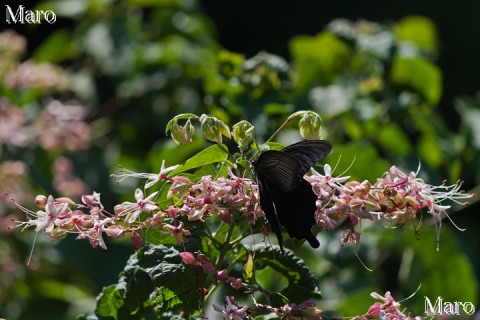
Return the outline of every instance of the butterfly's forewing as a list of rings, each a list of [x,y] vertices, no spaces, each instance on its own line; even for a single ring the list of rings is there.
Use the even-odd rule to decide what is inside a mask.
[[[270,150],[261,154],[256,162],[255,161],[254,167],[258,178],[262,180],[267,181],[271,184],[281,189],[286,192],[291,192],[298,182],[298,173],[301,168],[300,162],[292,155],[279,151]]]
[[[282,152],[291,155],[296,158],[300,165],[300,169],[298,170],[296,179],[296,183],[299,183],[303,178],[306,173],[314,164],[318,162],[326,156],[332,149],[332,145],[328,141],[322,140],[306,140],[308,141],[303,141],[293,144],[282,149]]]

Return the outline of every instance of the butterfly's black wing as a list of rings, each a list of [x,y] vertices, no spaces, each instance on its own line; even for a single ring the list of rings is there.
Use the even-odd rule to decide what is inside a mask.
[[[257,177],[259,187],[260,199],[260,203],[262,210],[263,210],[272,230],[275,234],[277,238],[280,247],[283,254],[284,253],[282,243],[283,245],[283,238],[281,233],[280,224],[277,214],[275,206],[275,202],[279,203],[276,198],[276,193],[274,193],[272,197],[269,187],[268,182],[265,181]]]
[[[317,196],[312,190],[311,186],[306,180],[302,180],[291,192],[287,193],[280,189],[273,186],[269,186],[269,196],[272,200],[274,204],[276,216],[280,225],[284,226],[291,238],[300,239],[306,239],[313,248],[318,248],[320,244],[312,232],[311,229],[315,223],[314,214],[316,210],[316,204]],[[275,231],[273,227],[271,229]]]
[[[291,192],[297,183],[298,185],[298,173],[302,166],[300,162],[292,155],[279,151],[270,150],[262,153],[254,165],[257,177],[265,181],[269,181],[270,185],[273,185],[281,189],[286,192]]]
[[[330,152],[331,146],[330,142],[310,140],[298,143],[287,147],[280,151],[267,151],[261,154],[254,165],[260,192],[260,204],[271,226],[277,237],[282,250],[282,238],[280,225],[284,226],[291,238],[306,239],[314,249],[320,245],[311,231],[311,227],[315,224],[314,215],[316,208],[315,202],[317,198],[308,182],[303,179],[304,174],[309,170],[312,165],[320,160]]]
[[[311,167],[325,157],[332,149],[332,145],[328,141],[322,140],[306,140],[308,141],[303,141],[293,144],[282,149],[282,152],[291,155],[296,158],[300,165],[295,182],[298,183],[303,179],[303,177]]]

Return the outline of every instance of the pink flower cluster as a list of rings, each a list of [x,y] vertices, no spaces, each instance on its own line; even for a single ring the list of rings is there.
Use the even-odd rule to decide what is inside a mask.
[[[238,177],[234,175],[230,169],[228,169],[229,178],[225,178],[221,177],[213,181],[211,176],[205,176],[201,178],[200,182],[196,184],[192,184],[187,181],[182,181],[181,184],[186,187],[189,186],[189,191],[185,193],[181,198],[183,205],[180,211],[182,215],[186,215],[189,221],[193,221],[198,220],[203,221],[206,216],[218,214],[224,222],[231,224],[231,210],[242,213],[248,220],[250,224],[254,224],[260,216],[263,216],[258,199],[258,186],[251,180]],[[178,190],[174,184],[173,189]]]
[[[191,182],[188,178],[181,176],[167,177],[168,173],[174,170],[177,166],[166,167],[163,161],[159,174],[137,173],[122,168],[121,174],[111,176],[119,177],[120,181],[129,177],[134,177],[147,179],[145,191],[162,180],[171,183],[168,195],[176,205],[171,205],[163,211],[155,201],[158,191],[145,195],[141,188],[135,191],[135,202],[124,202],[115,206],[114,215],[104,210],[98,194],[82,196],[82,204],[77,204],[68,198],[57,198],[49,197],[44,211],[33,212],[21,207],[27,214],[30,220],[19,223],[24,227],[35,226],[37,232],[43,230],[52,239],[62,238],[68,233],[76,233],[78,239],[88,238],[93,246],[107,247],[102,238],[102,233],[120,238],[125,233],[150,228],[162,228],[164,234],[173,236],[177,245],[181,243],[191,234],[183,217],[190,221],[204,221],[207,216],[219,215],[224,222],[231,223],[233,211],[242,213],[249,223],[253,225],[262,214],[258,199],[258,187],[252,180],[238,177],[228,170],[229,178],[221,177],[214,181],[211,176],[203,176],[198,183]],[[439,223],[441,213],[445,214],[449,206],[441,203],[446,200],[458,201],[474,196],[460,191],[461,182],[450,186],[434,186],[427,184],[413,172],[407,175],[393,165],[385,177],[377,179],[376,183],[347,181],[348,177],[332,177],[330,165],[324,165],[325,176],[312,169],[313,175],[305,177],[318,196],[315,218],[318,224],[325,229],[332,229],[348,218],[352,228],[344,233],[343,243],[358,243],[361,235],[354,228],[361,219],[383,219],[395,223],[402,223],[415,218],[416,213],[425,208]],[[148,214],[145,218],[140,218],[142,213]]]
[[[50,90],[64,90],[68,84],[68,78],[62,69],[54,65],[47,63],[36,64],[32,61],[27,61],[18,65],[7,73],[5,79],[5,83],[12,88],[19,89],[40,88]]]
[[[69,233],[77,234],[77,239],[88,239],[94,248],[98,246],[104,249],[107,248],[103,238],[104,234],[118,238],[124,235],[127,230],[122,226],[116,223],[116,217],[110,216],[104,209],[100,201],[100,194],[95,192],[91,195],[86,195],[82,196],[82,204],[77,204],[69,198],[65,197],[55,199],[51,196],[47,197],[40,195],[35,198],[36,205],[43,210],[38,210],[36,213],[17,204],[27,215],[27,221],[23,221],[17,222],[18,226],[29,227],[34,226],[36,232],[44,231],[47,236],[52,240],[62,239]],[[88,212],[81,211],[86,209]]]
[[[396,302],[391,295],[390,292],[386,292],[385,297],[373,291],[370,295],[374,298],[383,302],[375,302],[369,309],[367,313],[361,316],[354,317],[353,320],[367,320],[371,319],[406,320],[420,320],[425,318],[419,316],[415,317],[411,317],[403,313],[400,309],[400,303]]]
[[[53,240],[64,238],[68,233],[77,234],[77,239],[89,239],[93,247],[107,248],[103,238],[103,234],[118,238],[131,231],[133,237],[132,241],[136,247],[142,242],[137,231],[149,228],[162,228],[164,236],[172,236],[177,244],[184,242],[190,233],[181,217],[186,217],[188,221],[202,220],[206,217],[217,214],[227,223],[231,223],[231,211],[243,213],[249,222],[254,223],[263,214],[258,204],[257,197],[257,186],[249,179],[238,178],[229,171],[230,177],[214,180],[209,176],[202,177],[200,181],[195,184],[185,177],[177,176],[171,178],[167,177],[168,173],[174,170],[177,166],[165,167],[164,161],[159,174],[136,173],[122,169],[120,174],[111,176],[119,177],[120,181],[128,177],[138,177],[147,179],[148,188],[162,180],[170,183],[169,196],[175,197],[180,206],[171,205],[163,211],[155,200],[158,190],[147,195],[140,189],[136,189],[134,195],[136,201],[132,202],[127,201],[114,206],[114,214],[106,211],[100,200],[100,194],[95,192],[91,195],[84,195],[80,203],[75,203],[72,199],[65,197],[55,199],[51,196],[37,196],[35,203],[41,210],[34,212],[18,204],[16,205],[27,214],[27,221],[17,221],[17,226],[30,227],[35,227],[35,232],[44,231],[49,238]],[[68,163],[58,163],[59,168],[65,164],[68,170]],[[146,213],[147,217],[141,218],[141,213]]]
[[[320,320],[324,318],[321,315],[323,311],[319,309],[314,300],[308,300],[298,304],[289,304],[279,307],[274,307],[269,305],[259,304],[252,295],[253,303],[252,307],[244,306],[240,307],[235,301],[234,296],[224,296],[225,306],[223,307],[213,304],[214,310],[223,314],[228,319],[233,319],[237,320],[246,319],[253,319],[256,313],[263,314],[265,310],[275,315],[280,319],[285,320],[292,320],[301,318],[311,320]],[[425,318],[418,316],[411,317],[400,310],[400,303],[395,301],[389,291],[383,296],[373,291],[370,295],[381,302],[375,302],[364,315],[351,317],[347,318],[354,320],[386,319],[391,320],[421,320]]]
[[[298,305],[294,303],[290,304],[286,304],[280,307],[275,307],[257,303],[253,297],[254,302],[252,307],[244,306],[240,307],[235,301],[234,296],[225,296],[224,299],[225,303],[224,307],[213,304],[213,309],[218,312],[222,313],[227,317],[223,319],[239,320],[248,319],[253,319],[253,317],[257,312],[261,314],[265,313],[265,310],[275,315],[280,319],[285,320],[294,320],[298,319],[315,320],[320,320],[322,319],[321,315],[322,311],[313,300],[308,300]]]
[[[226,269],[218,270],[209,260],[202,252],[198,253],[196,258],[192,252],[181,252],[180,255],[181,258],[184,263],[193,267],[202,268],[203,272],[214,277],[217,281],[222,282],[228,283],[234,289],[241,289],[244,285],[241,278],[235,278],[227,275]],[[207,293],[207,289],[203,287],[202,292]]]
[[[25,52],[27,46],[27,42],[26,38],[18,34],[12,30],[7,30],[0,33],[0,50],[1,54],[0,57],[0,78],[3,78],[12,68],[18,60],[19,56]]]
[[[402,224],[415,218],[417,213],[425,209],[432,215],[437,225],[437,231],[439,232],[442,214],[449,217],[446,211],[450,206],[442,203],[448,200],[458,203],[464,199],[470,198],[476,195],[464,193],[461,189],[462,181],[448,186],[444,183],[438,187],[426,183],[413,172],[406,174],[393,165],[383,178],[378,178],[374,184],[367,181],[359,182],[354,181],[346,182],[350,177],[332,177],[331,167],[327,164],[324,168],[325,174],[321,174],[312,169],[313,174],[304,178],[312,185],[313,190],[318,196],[315,218],[318,225],[326,229],[333,229],[348,218],[351,228],[344,235],[343,239],[344,243],[358,243],[361,235],[354,228],[361,219],[384,219],[389,222],[397,224]]]
[[[86,115],[86,111],[84,107],[76,105],[67,105],[55,100],[48,103],[45,109],[41,111],[34,107],[20,109],[10,105],[8,101],[0,97],[0,140],[9,145],[20,147],[24,147],[38,144],[47,151],[54,151],[63,148],[70,151],[84,150],[89,146],[90,136],[90,127],[84,120]],[[35,113],[35,117],[30,116]]]

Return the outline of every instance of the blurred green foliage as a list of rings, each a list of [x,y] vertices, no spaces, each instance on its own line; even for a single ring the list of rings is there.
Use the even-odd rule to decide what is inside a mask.
[[[37,8],[51,10],[72,24],[53,33],[31,54],[20,59],[57,65],[70,76],[69,86],[61,90],[34,87],[19,89],[8,86],[5,71],[0,68],[2,102],[23,110],[42,109],[52,99],[78,102],[88,110],[87,122],[92,132],[88,149],[72,151],[66,147],[51,151],[36,145],[13,146],[2,140],[1,162],[22,160],[30,167],[22,194],[63,192],[52,187],[52,164],[59,155],[73,160],[75,173],[93,190],[101,192],[104,203],[111,207],[121,199],[131,198],[132,185],[115,186],[107,179],[118,163],[135,170],[157,172],[164,158],[168,165],[180,164],[202,149],[218,161],[224,154],[195,134],[191,145],[176,146],[164,135],[168,121],[179,113],[208,113],[230,125],[244,119],[253,122],[258,141],[266,140],[293,111],[311,108],[322,116],[325,138],[335,146],[329,159],[338,174],[348,169],[347,174],[360,181],[378,177],[392,164],[414,171],[420,162],[426,179],[433,182],[463,178],[467,189],[478,188],[480,181],[480,102],[478,97],[459,97],[453,104],[461,119],[460,131],[454,133],[436,110],[442,91],[442,72],[434,62],[439,50],[435,25],[427,18],[411,16],[391,25],[362,21],[335,20],[315,36],[298,35],[290,41],[291,62],[265,51],[251,58],[223,49],[217,42],[212,24],[194,1],[178,0],[83,1],[43,1]],[[473,216],[474,210],[463,210],[471,214],[461,220],[467,225],[468,241],[455,229],[443,226],[441,252],[434,252],[433,224],[426,222],[417,241],[412,229],[393,230],[371,226],[362,227],[362,244],[351,250],[338,246],[339,233],[322,234],[322,248],[316,251],[303,247],[297,253],[316,274],[323,298],[334,303],[329,306],[346,316],[364,313],[373,300],[367,294],[373,290],[382,293],[389,290],[398,298],[409,296],[421,284],[416,296],[403,303],[414,313],[423,314],[423,296],[479,303],[478,221]],[[0,318],[29,319],[32,315],[47,319],[63,319],[94,310],[94,298],[103,286],[113,283],[132,249],[126,242],[109,243],[109,252],[99,252],[68,239],[54,246],[38,237],[32,264],[28,267],[24,264],[33,241],[32,233],[10,233],[0,233],[0,264],[4,277],[0,279]],[[277,139],[285,144],[299,140],[299,134],[288,125]],[[118,285],[105,288],[102,296],[115,295],[124,278],[141,276],[134,269],[124,273]],[[258,272],[258,280],[274,289],[278,280],[266,272]],[[18,61],[20,57],[8,57],[0,50],[2,62]],[[0,183],[2,192],[11,194],[12,184]],[[356,252],[369,267],[374,266],[373,272],[367,271],[356,257]],[[6,215],[15,209],[2,205],[2,214]],[[177,170],[193,169],[190,160]],[[166,288],[162,297],[167,300],[172,288]]]

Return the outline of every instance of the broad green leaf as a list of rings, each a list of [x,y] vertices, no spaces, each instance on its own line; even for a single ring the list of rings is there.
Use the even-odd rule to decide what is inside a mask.
[[[407,135],[405,133],[397,124],[393,122],[388,123],[378,127],[378,132],[376,137],[379,144],[382,148],[386,150],[393,155],[401,156],[410,153],[411,145]]]
[[[414,237],[406,235],[404,238],[404,245],[412,248],[414,252],[414,258],[412,262],[411,272],[408,276],[408,282],[410,285],[410,290],[415,290],[415,288],[421,281],[422,285],[417,294],[420,298],[410,302],[416,305],[417,313],[422,312],[424,307],[424,297],[427,296],[433,301],[440,296],[446,301],[454,301],[471,302],[475,305],[478,305],[478,286],[473,268],[458,241],[454,238],[451,228],[442,228],[440,243],[440,252],[435,252],[436,232],[432,226],[422,228],[420,232],[420,241]],[[455,233],[460,231],[454,230]]]
[[[219,71],[221,75],[227,78],[233,78],[240,77],[242,73],[242,65],[245,59],[245,55],[225,50],[221,50],[218,54],[219,66]]]
[[[119,281],[116,285],[104,288],[104,289],[97,299],[97,307],[94,313],[98,316],[107,317],[112,317],[115,319],[140,319],[147,314],[151,312],[152,308],[149,301],[149,296],[154,289],[152,281],[150,277],[145,270],[136,265],[137,259],[133,255],[129,260]]]
[[[310,270],[306,264],[291,251],[286,249],[283,255],[278,247],[274,247],[262,245],[255,245],[248,249],[255,255],[254,264],[254,269],[259,270],[269,267],[286,277],[288,281],[288,286],[280,293],[292,302],[299,303],[308,299],[316,298],[320,298],[321,294],[319,288],[319,284],[314,273]]]
[[[332,82],[341,70],[347,66],[348,59],[351,51],[349,47],[334,35],[328,32],[323,32],[314,37],[308,36],[296,36],[290,43],[290,50],[298,73],[298,77],[296,85],[299,92],[303,92],[315,84],[327,84]]]
[[[266,143],[261,145],[260,148],[262,150],[282,150],[285,146],[282,145],[282,144],[274,142],[268,142]],[[264,147],[266,146],[267,148]]]
[[[418,143],[418,150],[420,154],[422,159],[431,167],[435,168],[441,165],[444,159],[444,155],[441,148],[439,139],[435,134],[431,133],[425,133],[420,139]]]
[[[97,298],[97,303],[95,313],[100,316],[105,317],[115,317],[116,313],[116,309],[122,304],[120,299],[118,299],[118,303],[115,302],[116,299],[114,294],[116,285],[109,285],[111,286],[104,287],[101,292]]]
[[[290,105],[275,103],[270,103],[266,105],[265,106],[262,112],[269,116],[287,115],[288,114],[294,110],[294,106]]]
[[[178,251],[172,246],[161,245],[157,246],[148,244],[131,256],[117,284],[105,288],[97,299],[97,306],[95,312],[97,316],[119,319],[143,319],[155,309],[159,313],[180,308],[187,313],[197,309],[198,296],[196,292],[197,286],[197,274],[195,269],[183,264]]]
[[[186,144],[177,145],[173,143],[159,143],[154,146],[148,155],[148,162],[150,166],[153,170],[157,172],[161,166],[162,161],[165,160],[166,162],[166,166],[169,166],[179,164],[183,162],[190,156],[198,152],[204,148],[204,141],[201,139],[196,139],[194,138],[191,144],[186,143]]]
[[[72,36],[70,31],[66,29],[61,29],[51,34],[46,40],[42,42],[36,50],[34,56],[35,62],[45,62],[58,63],[66,59],[74,57],[76,54],[77,49],[72,41]]]
[[[364,287],[353,292],[349,292],[348,295],[342,298],[341,302],[336,310],[336,311],[341,313],[341,315],[347,317],[349,316],[366,314],[370,306],[374,304],[377,300],[371,297],[369,293],[376,292],[382,294],[382,292],[377,289],[370,287]]]
[[[225,149],[224,150],[220,145],[215,144],[203,150],[191,158],[186,161],[185,164],[180,166],[169,174],[169,176],[173,176],[185,171],[189,170],[210,164],[216,163],[224,161],[228,159],[228,154]]]
[[[387,165],[379,156],[376,148],[370,144],[364,141],[358,141],[347,144],[339,145],[334,143],[332,152],[322,161],[330,164],[332,168],[336,168],[333,176],[342,174],[344,176],[351,176],[351,180],[362,181],[366,179],[373,182],[385,172],[389,169]]]
[[[399,40],[411,42],[421,49],[430,52],[436,52],[438,45],[438,40],[436,28],[434,22],[430,19],[425,17],[419,16],[408,16],[399,21],[395,26],[394,30],[396,35]]]
[[[175,305],[183,311],[188,313],[198,308],[198,301],[199,297],[197,293],[198,283],[197,273],[195,269],[183,264],[178,252],[175,248],[162,245],[157,246],[149,245],[145,245],[138,253],[138,263],[150,276],[154,284],[160,291],[164,297],[167,304],[165,307]],[[175,300],[172,299],[171,292],[176,296]]]
[[[413,58],[397,57],[394,61],[390,76],[390,79],[395,86],[404,87],[414,90],[423,96],[424,99],[431,105],[436,105],[440,100],[442,92],[442,73],[438,67],[426,59],[418,57]]]

